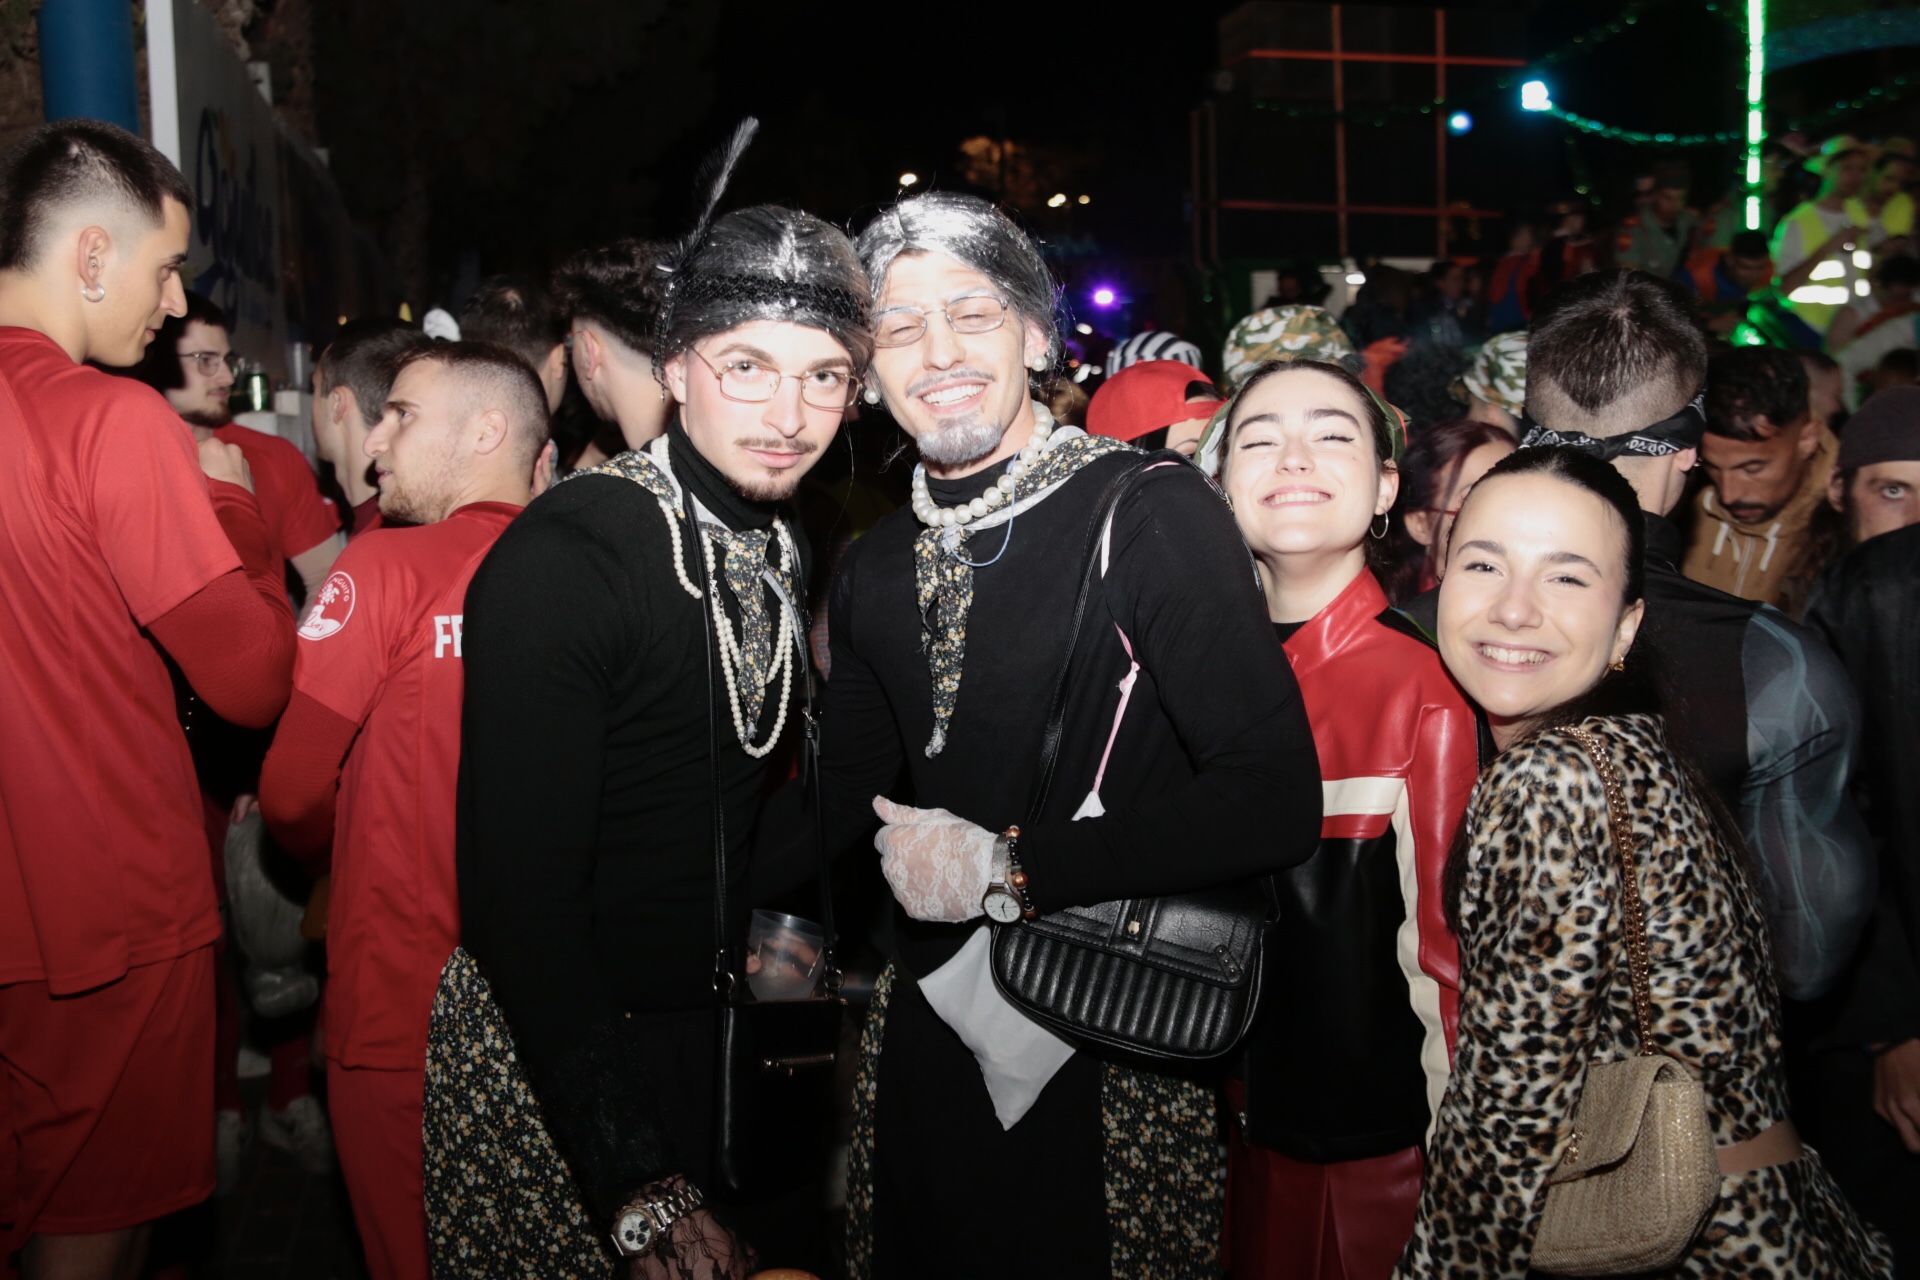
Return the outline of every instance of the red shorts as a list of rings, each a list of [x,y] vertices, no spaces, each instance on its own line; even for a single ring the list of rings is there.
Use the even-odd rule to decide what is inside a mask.
[[[424,1070],[349,1068],[330,1058],[327,1062],[328,1104],[338,1158],[372,1280],[428,1280],[429,1266],[423,1187],[423,1114]]]
[[[215,1174],[213,1104],[215,970],[212,946],[204,946],[176,959],[136,967],[120,980],[82,994],[53,998],[44,982],[0,985],[0,1257],[5,1257],[35,1235],[95,1234],[133,1227],[205,1200],[212,1194]]]

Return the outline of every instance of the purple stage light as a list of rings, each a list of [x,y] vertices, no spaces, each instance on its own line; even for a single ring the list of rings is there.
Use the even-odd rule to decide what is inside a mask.
[[[1096,289],[1091,296],[1094,305],[1105,308],[1115,306],[1116,298],[1116,292],[1110,287],[1103,286]]]

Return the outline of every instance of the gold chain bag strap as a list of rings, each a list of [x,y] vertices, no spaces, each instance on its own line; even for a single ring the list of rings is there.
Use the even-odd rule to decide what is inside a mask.
[[[1574,1131],[1566,1152],[1549,1177],[1545,1202],[1530,1261],[1535,1270],[1559,1275],[1588,1276],[1633,1274],[1667,1268],[1684,1254],[1704,1224],[1718,1196],[1720,1174],[1702,1086],[1683,1063],[1654,1051],[1648,948],[1639,883],[1637,849],[1618,778],[1601,743],[1584,727],[1568,726],[1599,772],[1607,799],[1609,832],[1621,864],[1621,915],[1639,1048],[1635,1058],[1590,1064],[1575,1114]]]

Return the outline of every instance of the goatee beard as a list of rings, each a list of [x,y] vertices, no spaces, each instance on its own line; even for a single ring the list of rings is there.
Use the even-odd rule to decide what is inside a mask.
[[[763,479],[741,482],[729,480],[730,485],[741,497],[754,504],[769,505],[781,503],[792,497],[803,477],[770,476]]]
[[[923,460],[939,466],[959,466],[981,460],[998,448],[1005,434],[1005,428],[979,421],[949,423],[917,439],[915,443]]]

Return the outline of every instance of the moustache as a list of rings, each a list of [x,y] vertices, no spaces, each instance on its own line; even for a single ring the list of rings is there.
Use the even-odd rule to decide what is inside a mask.
[[[772,439],[744,439],[736,441],[736,447],[746,450],[774,453],[788,453],[803,456],[816,452],[819,446],[811,441]]]
[[[924,375],[910,384],[906,392],[907,397],[914,397],[944,383],[971,379],[991,384],[998,380],[993,374],[984,370],[968,367],[963,367]]]

